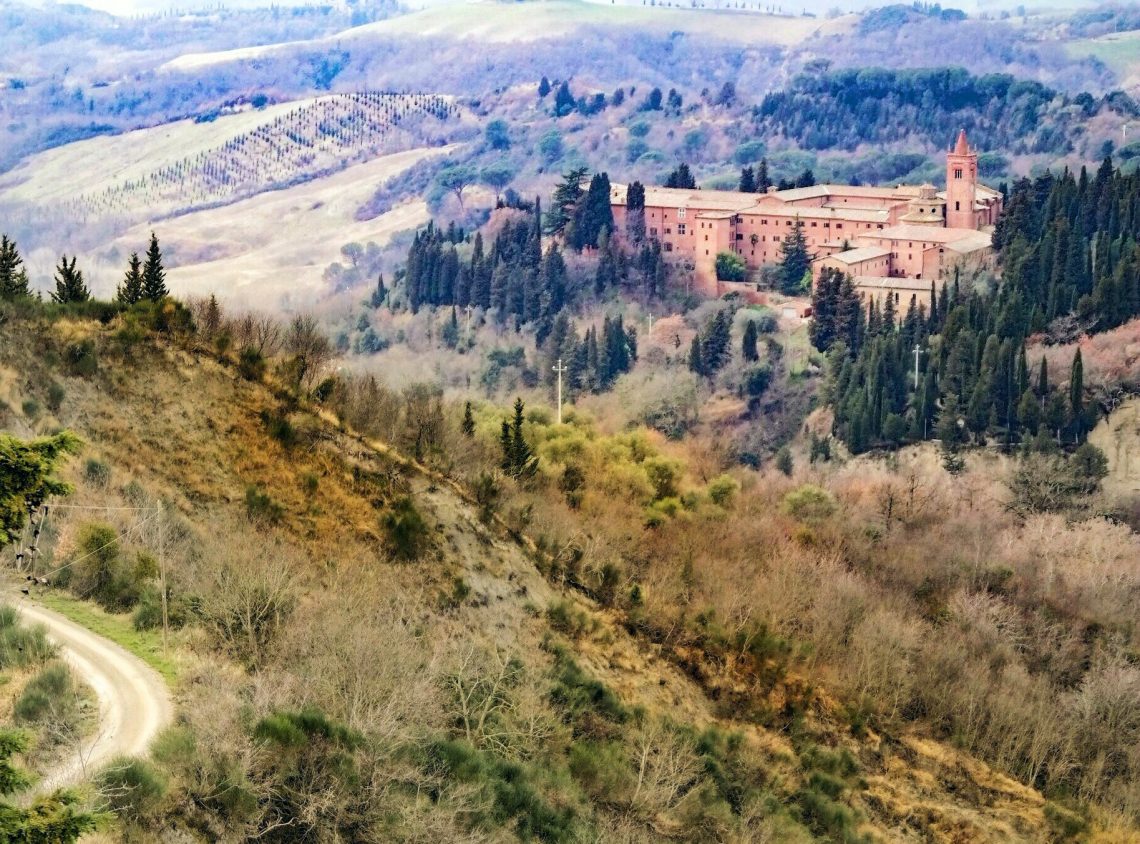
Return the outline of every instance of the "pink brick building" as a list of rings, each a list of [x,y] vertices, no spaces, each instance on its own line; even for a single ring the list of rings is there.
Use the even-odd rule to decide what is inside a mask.
[[[824,185],[758,194],[727,191],[671,189],[646,186],[645,224],[648,235],[658,238],[669,257],[692,265],[698,290],[713,297],[724,289],[716,279],[715,262],[719,252],[732,252],[740,256],[751,271],[779,260],[781,244],[798,222],[814,257],[815,274],[824,266],[835,267],[859,279],[878,279],[873,295],[883,296],[892,279],[907,279],[937,282],[951,275],[955,266],[985,266],[992,260],[991,231],[1002,211],[1002,194],[977,183],[977,154],[962,131],[947,158],[947,186],[940,192],[933,185],[884,187]],[[626,216],[626,185],[614,185],[610,196],[617,228],[623,230]],[[896,294],[915,285],[899,283]]]

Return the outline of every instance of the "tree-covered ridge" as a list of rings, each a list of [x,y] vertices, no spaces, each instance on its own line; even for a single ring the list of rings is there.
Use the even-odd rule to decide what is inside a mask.
[[[1140,253],[1136,247],[1140,236],[1140,176],[1121,174],[1107,158],[1092,177],[1084,168],[1076,175],[1067,170],[1057,177],[1049,172],[1033,180],[1022,179],[1013,186],[1005,214],[995,230],[994,245],[1001,251],[1007,295],[1019,304],[1018,312],[1027,316],[1023,328],[1028,333],[1044,330],[1058,317],[1074,314],[1081,329],[1094,332],[1115,328],[1140,313]]]
[[[754,113],[754,126],[759,135],[782,134],[807,149],[843,148],[851,151],[863,143],[882,145],[920,138],[933,148],[945,148],[955,127],[965,127],[977,148],[1014,153],[1066,153],[1072,150],[1073,130],[1104,109],[1132,117],[1138,113],[1135,102],[1117,91],[1098,100],[1085,92],[1072,98],[1040,83],[1002,74],[972,75],[961,66],[909,70],[893,70],[881,68],[844,69],[798,75],[786,90],[768,94]]]
[[[475,308],[516,325],[533,324],[541,346],[561,312],[591,297],[598,298],[620,285],[636,285],[650,294],[663,290],[667,276],[659,242],[644,238],[643,227],[629,226],[622,243],[613,231],[614,223],[609,201],[610,182],[606,174],[595,174],[584,189],[585,170],[570,171],[553,192],[550,212],[544,216],[540,201],[501,211],[503,220],[488,248],[481,230],[470,236],[453,225],[444,228],[431,224],[417,233],[410,248],[402,282],[407,305],[414,311],[424,306]],[[596,252],[596,259],[567,267],[562,250]]]
[[[1140,177],[1119,173],[1107,159],[1094,175],[1067,172],[1017,182],[994,238],[1004,272],[1000,284],[973,286],[957,279],[941,288],[929,312],[914,299],[897,307],[889,296],[881,311],[877,304],[855,308],[853,289],[842,277],[824,273],[814,291],[815,320],[813,342],[832,356],[831,396],[835,409],[835,431],[854,450],[936,437],[952,449],[968,440],[1031,444],[1035,448],[1082,442],[1100,411],[1084,394],[1082,362],[1078,351],[1068,373],[1049,373],[1042,362],[1026,360],[1025,339],[1044,332],[1065,340],[1077,333],[1111,329],[1140,314]],[[916,348],[918,352],[917,391],[914,375]]]

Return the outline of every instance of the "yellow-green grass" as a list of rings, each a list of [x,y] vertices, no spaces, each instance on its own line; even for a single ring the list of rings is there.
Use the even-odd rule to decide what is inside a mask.
[[[44,606],[66,617],[72,621],[117,644],[144,661],[159,673],[172,686],[177,680],[181,666],[176,645],[172,635],[168,651],[164,652],[161,630],[138,631],[134,628],[130,614],[111,614],[94,604],[61,592],[49,592],[36,598]]]

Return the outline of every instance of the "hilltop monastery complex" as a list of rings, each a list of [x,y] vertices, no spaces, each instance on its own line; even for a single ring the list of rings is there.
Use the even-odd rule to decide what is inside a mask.
[[[861,293],[878,300],[889,294],[905,307],[913,295],[929,308],[932,285],[951,277],[955,267],[970,268],[988,266],[992,260],[991,233],[1002,210],[1002,195],[977,181],[978,153],[970,147],[964,129],[947,155],[946,188],[939,192],[933,185],[885,187],[825,185],[755,194],[726,191],[645,187],[645,226],[648,234],[659,239],[665,252],[692,262],[699,291],[713,297],[740,286],[716,280],[715,260],[719,252],[735,252],[751,270],[780,260],[780,243],[800,223],[813,259],[813,277],[824,267],[834,267],[852,276]],[[626,185],[613,185],[611,199],[616,227],[625,226]]]

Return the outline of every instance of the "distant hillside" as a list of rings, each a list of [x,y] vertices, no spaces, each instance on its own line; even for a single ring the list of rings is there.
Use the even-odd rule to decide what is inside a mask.
[[[7,178],[0,178],[0,202],[30,203],[91,222],[109,216],[136,220],[179,214],[195,208],[220,204],[305,181],[413,143],[417,127],[429,133],[458,111],[452,98],[428,94],[397,94],[365,91],[267,107],[265,103],[226,113],[215,110],[190,121],[75,144],[31,158]],[[78,190],[65,173],[87,174]]]
[[[967,128],[972,143],[981,149],[1015,154],[1030,153],[1066,154],[1074,149],[1074,139],[1088,121],[1105,111],[1125,119],[1140,115],[1135,101],[1120,92],[1097,99],[1088,94],[1068,96],[1037,82],[1017,79],[1007,74],[972,75],[963,68],[937,68],[914,70],[867,68],[838,70],[798,75],[786,90],[767,94],[753,115],[757,132],[781,135],[808,149],[854,149],[861,144],[885,145],[918,140],[935,149],[947,147],[956,128]]]

